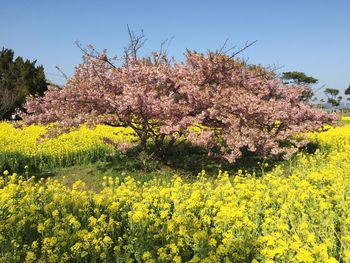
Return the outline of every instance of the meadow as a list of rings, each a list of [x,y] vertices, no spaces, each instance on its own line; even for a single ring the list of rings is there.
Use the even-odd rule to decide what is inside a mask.
[[[83,125],[80,129],[52,138],[45,137],[48,127],[34,125],[25,127],[22,129],[15,129],[12,124],[7,122],[0,122],[0,167],[5,170],[20,172],[27,170],[45,170],[57,167],[64,167],[79,164],[86,164],[98,160],[103,160],[114,153],[114,147],[103,142],[104,137],[118,142],[129,141],[135,139],[131,130],[126,128],[115,128],[100,125],[91,130]]]
[[[0,262],[350,262],[350,162],[350,124],[308,135],[314,143],[314,150],[300,152],[288,161],[261,159],[254,170],[233,166],[229,173],[219,167],[206,167],[195,176],[173,165],[151,166],[132,170],[136,161],[131,158],[109,156],[119,156],[111,145],[103,144],[103,137],[113,138],[120,141],[132,139],[131,133],[100,125],[94,131],[83,127],[79,130],[51,139],[41,137],[46,127],[30,126],[21,130],[15,130],[7,123],[0,123],[0,166],[3,172],[0,182]],[[345,124],[350,118],[343,118]]]

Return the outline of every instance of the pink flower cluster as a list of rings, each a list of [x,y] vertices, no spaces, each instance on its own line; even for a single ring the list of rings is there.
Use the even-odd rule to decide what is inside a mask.
[[[230,162],[234,162],[245,151],[250,151],[260,155],[279,155],[290,156],[296,148],[303,145],[308,141],[300,134],[320,128],[323,124],[335,122],[336,117],[321,110],[316,109],[302,101],[302,95],[307,88],[298,85],[287,86],[270,71],[258,66],[251,66],[221,53],[212,53],[204,54],[186,51],[186,61],[179,63],[155,52],[151,58],[125,59],[121,66],[112,67],[104,54],[96,57],[86,56],[83,63],[77,66],[74,75],[63,89],[49,88],[44,97],[30,97],[26,104],[27,113],[22,115],[26,124],[37,123],[44,124],[53,123],[62,128],[72,127],[84,123],[131,127],[139,135],[141,147],[147,147],[147,141],[152,141],[156,147],[156,153],[162,155],[180,138],[188,140],[195,144],[206,146],[210,154],[215,151]],[[201,129],[190,129],[197,125]]]

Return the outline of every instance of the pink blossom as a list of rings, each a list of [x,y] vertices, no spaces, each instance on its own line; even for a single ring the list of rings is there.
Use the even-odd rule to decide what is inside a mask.
[[[143,147],[147,147],[147,141],[152,140],[158,152],[163,153],[178,139],[184,139],[208,148],[209,153],[218,148],[223,156],[231,163],[240,157],[244,149],[260,155],[281,155],[290,156],[295,150],[284,146],[289,144],[298,146],[306,144],[306,138],[295,139],[295,135],[320,128],[324,123],[333,123],[337,117],[304,103],[301,98],[305,88],[297,85],[287,86],[271,72],[261,67],[253,67],[222,54],[216,53],[204,54],[186,51],[186,60],[182,63],[170,60],[164,55],[159,59],[140,58],[132,60],[126,57],[120,67],[111,67],[104,52],[100,57],[85,57],[83,63],[77,66],[74,75],[63,89],[50,87],[43,98],[37,97],[29,97],[26,104],[27,113],[22,115],[26,124],[37,123],[41,124],[56,123],[56,127],[73,127],[86,122],[91,125],[103,124],[133,128],[138,136]],[[199,124],[203,129],[199,132],[190,128]],[[116,145],[120,149],[125,150],[128,145]],[[158,54],[153,54],[153,58],[157,58]]]

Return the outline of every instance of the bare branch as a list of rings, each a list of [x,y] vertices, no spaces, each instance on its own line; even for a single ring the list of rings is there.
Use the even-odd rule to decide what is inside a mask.
[[[68,81],[69,78],[68,77],[61,69],[60,67],[56,65],[55,68],[59,71],[66,81]]]
[[[231,51],[237,48],[235,47],[237,46],[233,46],[227,49],[226,49],[228,41],[229,41],[229,38],[227,38],[224,43],[217,52],[217,53],[222,54],[220,53],[224,54],[228,54]]]
[[[155,59],[154,64],[157,65],[159,64],[161,60],[165,57],[167,57],[168,53],[168,49],[174,37],[172,37],[172,38],[161,41],[160,47],[156,58],[153,59]],[[166,48],[165,46],[166,44]]]
[[[322,85],[322,86],[314,91],[314,95],[315,94],[321,90],[325,88],[324,87],[327,85],[325,84]]]
[[[135,35],[135,34],[130,28],[128,24],[127,27],[129,38],[129,42],[128,46],[124,49],[125,57],[128,60],[130,60],[130,56],[133,61],[136,61],[137,59],[137,53],[140,48],[144,45],[147,40],[145,37],[143,30],[142,30],[140,35]]]
[[[244,51],[256,43],[257,43],[258,40],[255,40],[255,41],[248,43],[246,43],[244,47],[233,53],[230,57],[231,58],[235,57],[236,56]]]
[[[111,67],[116,68],[116,66],[112,63],[111,58],[110,60],[107,56],[103,56],[102,58],[100,51],[99,53],[94,47],[90,46],[88,48],[84,48],[78,41],[75,41],[76,46],[78,47],[85,56],[90,57],[97,59],[98,59],[105,62],[111,66]]]

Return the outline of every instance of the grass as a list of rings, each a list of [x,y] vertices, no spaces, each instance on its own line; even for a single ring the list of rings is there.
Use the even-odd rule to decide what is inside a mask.
[[[42,172],[37,175],[38,178],[46,178],[50,177],[55,179],[59,181],[63,184],[67,186],[71,186],[78,180],[82,180],[85,184],[85,190],[90,190],[98,192],[103,188],[102,183],[104,177],[110,177],[114,178],[119,177],[122,181],[128,176],[134,177],[137,181],[144,182],[153,179],[156,177],[162,178],[162,180],[170,180],[176,171],[163,167],[154,171],[144,171],[142,170],[126,171],[115,169],[110,163],[104,162],[98,162],[98,163],[87,165],[82,165],[65,168],[60,168],[54,169],[50,171]]]
[[[214,179],[219,170],[228,171],[231,175],[235,174],[240,170],[248,172],[258,177],[271,170],[278,164],[283,164],[287,175],[297,161],[294,157],[288,161],[280,159],[266,159],[247,154],[234,164],[224,163],[207,156],[205,151],[198,147],[191,147],[187,146],[175,147],[164,162],[159,162],[152,160],[145,161],[143,155],[133,153],[126,155],[117,155],[111,158],[107,161],[101,161],[86,165],[78,165],[70,167],[52,169],[35,174],[37,178],[53,178],[68,186],[72,186],[78,179],[85,183],[85,189],[99,192],[103,187],[103,177],[118,177],[123,181],[126,177],[130,176],[141,182],[149,181],[155,178],[165,181],[169,181],[175,174],[179,176],[186,182],[192,182],[196,179],[196,175],[204,169],[207,175]],[[311,149],[309,148],[303,150],[306,151]],[[265,166],[266,162],[269,165]]]
[[[350,125],[350,120],[341,120],[340,123],[346,125]]]

